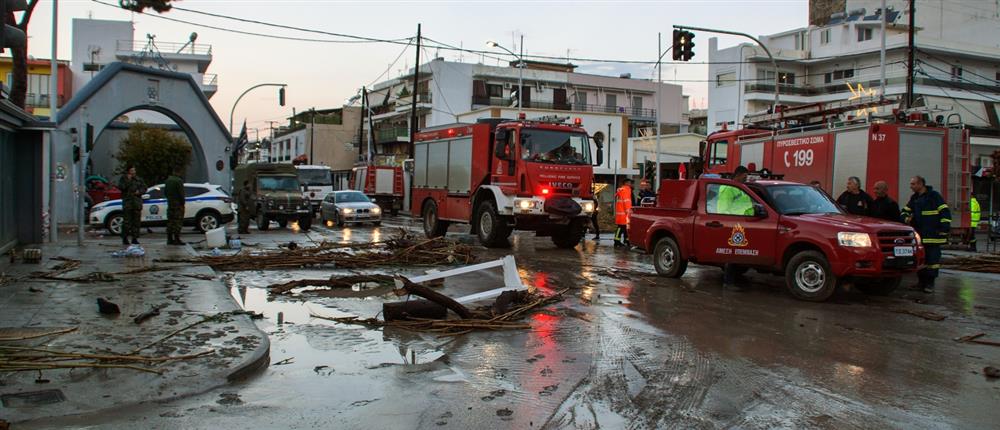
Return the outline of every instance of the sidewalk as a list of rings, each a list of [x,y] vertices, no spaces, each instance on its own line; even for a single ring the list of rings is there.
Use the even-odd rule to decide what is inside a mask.
[[[112,258],[111,253],[123,249],[117,239],[89,240],[82,249],[69,242],[43,247],[43,261],[39,264],[10,263],[5,255],[0,265],[0,272],[7,276],[0,280],[0,337],[0,346],[32,347],[79,353],[125,355],[159,340],[191,324],[221,313],[238,311],[194,326],[141,351],[140,355],[156,357],[190,355],[212,351],[204,356],[160,363],[127,363],[163,372],[159,374],[120,368],[86,368],[12,372],[0,372],[0,419],[13,423],[48,417],[90,413],[137,403],[170,399],[200,393],[227,383],[268,365],[270,344],[267,337],[240,309],[219,276],[208,266],[155,263],[159,258],[184,258],[195,253],[189,246],[170,246],[160,243],[143,243],[147,255],[142,258]],[[65,261],[51,260],[56,256],[80,261],[80,268],[56,275],[60,278],[98,277],[94,282],[37,279],[31,272],[48,271]],[[99,314],[97,301],[100,296],[119,305],[122,313],[116,317]],[[161,307],[160,313],[139,325],[132,318],[155,307]],[[24,340],[13,340],[70,328],[74,331]],[[3,354],[11,351],[0,349],[0,366],[4,359]]]

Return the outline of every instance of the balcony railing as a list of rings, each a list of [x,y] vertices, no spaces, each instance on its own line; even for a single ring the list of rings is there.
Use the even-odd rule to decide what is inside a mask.
[[[41,94],[27,93],[25,99],[25,104],[27,107],[40,108],[48,108],[50,101],[50,94]],[[57,105],[61,107],[65,101],[63,96],[57,96]]]
[[[543,101],[532,101],[523,102],[523,108],[528,108],[558,110],[587,112],[610,113],[624,114],[629,116],[638,117],[654,118],[657,110],[653,109],[600,105],[596,105],[577,103],[559,103]],[[506,98],[487,97],[473,97],[473,105],[515,107],[517,101]]]
[[[212,45],[204,44],[190,43],[164,42],[156,41],[155,46],[161,54],[178,54],[197,55],[212,56]],[[119,40],[117,43],[117,50],[127,52],[142,52],[148,50],[148,42],[136,40],[132,41],[126,40]]]
[[[949,76],[934,76],[918,75],[914,80],[914,84],[942,87],[946,89],[963,90],[968,90],[976,92],[987,92],[1000,93],[1000,86],[995,81],[987,82],[982,80],[978,82],[968,78],[953,78]],[[780,94],[807,96],[812,96],[850,92],[845,82],[826,84],[821,86],[803,85],[780,85]],[[748,83],[745,87],[745,93],[774,93],[774,84]],[[878,88],[880,84],[879,79],[862,79],[851,80],[852,85],[861,85],[865,88]],[[906,77],[893,77],[886,79],[886,85],[900,85],[906,82]]]
[[[216,74],[205,74],[204,76],[203,74],[202,85],[205,86],[218,86],[218,75]]]
[[[389,141],[394,141],[400,138],[405,138],[409,136],[409,129],[406,127],[391,127],[373,130],[376,141],[380,142]]]

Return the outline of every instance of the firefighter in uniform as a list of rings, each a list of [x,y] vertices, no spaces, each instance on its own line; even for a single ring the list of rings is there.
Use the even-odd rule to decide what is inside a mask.
[[[971,225],[968,232],[968,238],[969,250],[973,252],[977,252],[977,247],[976,230],[981,219],[981,208],[979,203],[974,194],[970,197],[970,209]]]
[[[947,243],[951,220],[951,213],[942,196],[927,185],[925,179],[920,176],[915,176],[910,181],[910,188],[914,193],[907,204],[902,210],[903,221],[915,228],[922,238],[926,255],[926,266],[918,272],[919,283],[916,287],[927,293],[933,293],[935,281],[940,267],[941,247]]]
[[[181,245],[185,244],[180,240],[180,235],[183,223],[185,199],[183,181],[180,176],[180,169],[176,169],[173,174],[165,181],[164,190],[164,194],[167,201],[167,245]]]
[[[719,214],[743,216],[754,214],[753,202],[747,194],[737,187],[723,185],[718,193],[717,202],[717,211]],[[729,290],[742,291],[743,287],[737,284],[737,278],[739,278],[747,271],[746,267],[730,263],[726,263],[723,268],[724,272],[723,277],[723,288]],[[732,176],[732,180],[739,183],[746,183],[748,179],[749,171],[745,166],[740,165],[735,168]]]
[[[242,189],[238,193],[238,233],[243,234],[249,234],[249,227],[251,215],[250,213],[250,209],[253,205],[252,194],[249,181],[244,181]]]
[[[142,196],[146,190],[146,186],[143,182],[136,174],[136,170],[134,166],[127,166],[125,175],[120,178],[118,187],[122,194],[123,213],[124,221],[121,231],[123,244],[129,244],[129,237],[131,237],[131,244],[138,244],[141,212],[143,205]]]
[[[622,186],[616,191],[615,200],[615,223],[617,227],[614,238],[615,243],[615,247],[628,247],[627,227],[629,214],[633,204],[632,179],[625,179]]]

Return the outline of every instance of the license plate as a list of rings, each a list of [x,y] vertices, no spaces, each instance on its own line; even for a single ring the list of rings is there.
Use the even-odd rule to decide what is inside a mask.
[[[908,257],[914,255],[914,247],[908,246],[895,246],[894,249],[894,255],[898,257]]]

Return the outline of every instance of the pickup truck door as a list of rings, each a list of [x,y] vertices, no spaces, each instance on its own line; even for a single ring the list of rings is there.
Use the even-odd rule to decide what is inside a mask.
[[[695,254],[700,263],[729,263],[766,266],[775,263],[775,242],[778,217],[770,210],[767,217],[754,217],[752,208],[738,207],[725,203],[720,204],[720,198],[737,197],[742,201],[763,204],[758,197],[744,187],[721,183],[706,183],[698,216],[695,218],[694,235],[698,242],[694,244]]]

